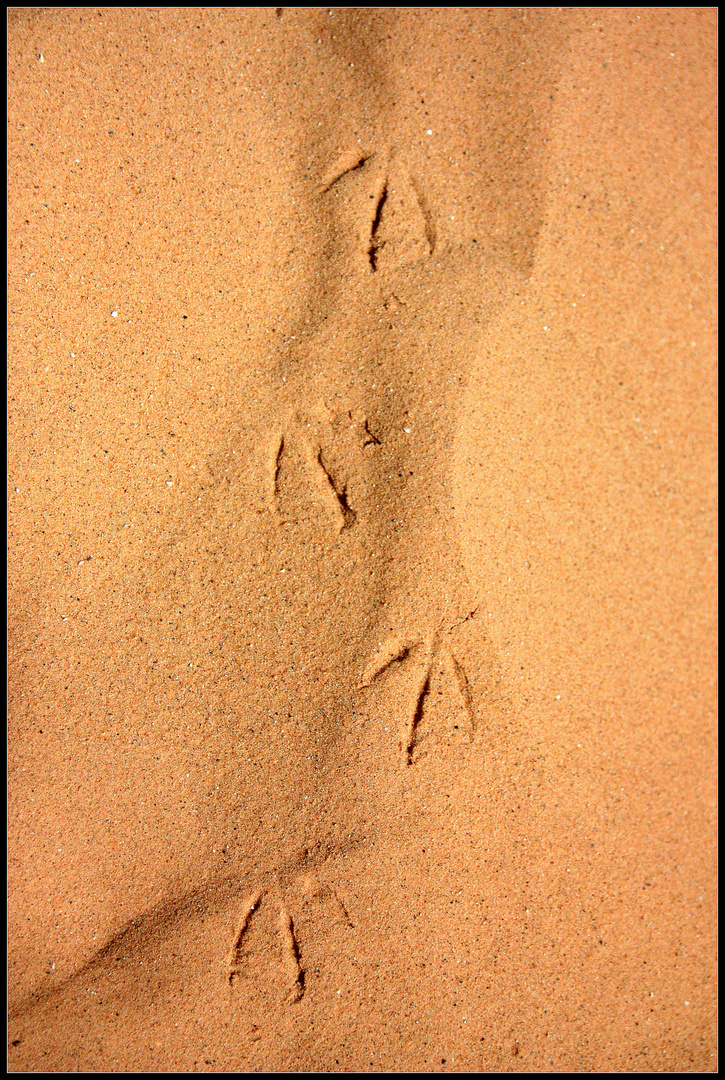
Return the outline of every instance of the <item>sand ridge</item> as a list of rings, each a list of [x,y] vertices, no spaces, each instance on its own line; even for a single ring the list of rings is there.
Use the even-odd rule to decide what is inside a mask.
[[[11,1070],[497,1070],[714,1069],[714,48],[712,11],[312,9],[27,10],[10,12],[9,706]]]

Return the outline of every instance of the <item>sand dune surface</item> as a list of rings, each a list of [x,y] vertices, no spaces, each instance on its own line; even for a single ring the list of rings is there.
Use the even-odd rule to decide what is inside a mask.
[[[11,1071],[715,1071],[715,9],[26,9],[9,11],[9,1061]]]

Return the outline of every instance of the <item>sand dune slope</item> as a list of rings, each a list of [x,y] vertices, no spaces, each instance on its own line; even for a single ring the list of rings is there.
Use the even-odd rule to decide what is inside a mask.
[[[10,1066],[12,1070],[714,1070],[714,18],[710,11],[595,12],[390,9],[17,9],[10,16],[9,690],[10,694]]]

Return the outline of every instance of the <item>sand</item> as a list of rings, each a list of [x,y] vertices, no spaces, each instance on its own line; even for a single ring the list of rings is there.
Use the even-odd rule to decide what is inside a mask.
[[[715,9],[22,9],[9,13],[9,1061],[11,1071],[648,1071],[715,1071],[715,250]]]

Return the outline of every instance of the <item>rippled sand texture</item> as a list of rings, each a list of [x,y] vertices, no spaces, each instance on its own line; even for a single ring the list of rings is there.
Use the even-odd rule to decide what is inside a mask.
[[[12,9],[9,18],[9,332],[10,1068],[15,1071],[363,1071],[715,1070],[715,560],[715,11],[324,9]]]

